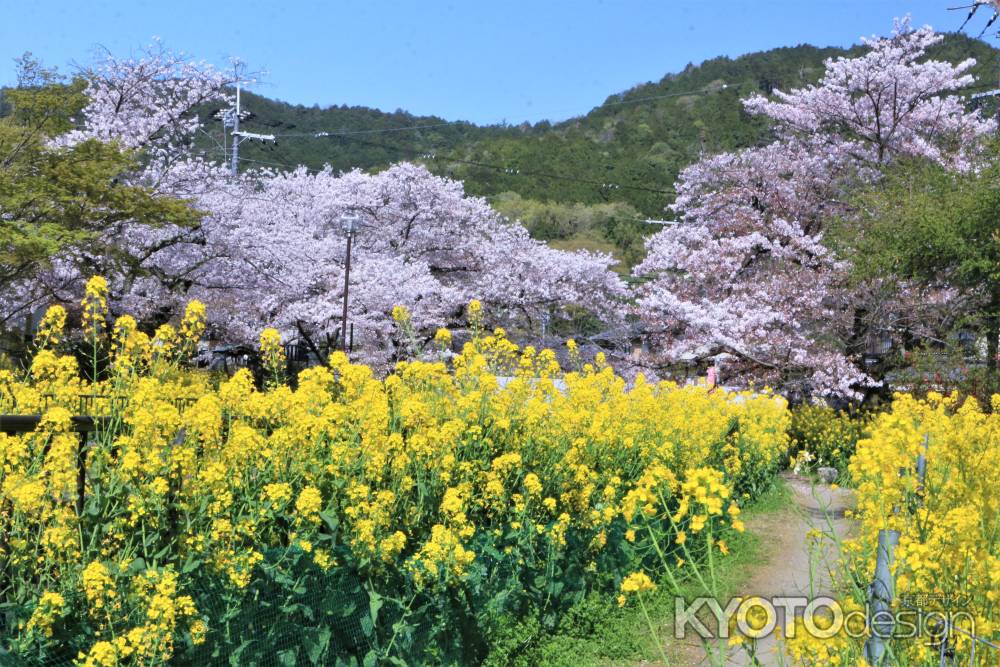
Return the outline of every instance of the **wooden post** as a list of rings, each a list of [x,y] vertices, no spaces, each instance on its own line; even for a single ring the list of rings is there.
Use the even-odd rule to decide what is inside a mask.
[[[885,658],[886,640],[891,634],[894,626],[890,610],[893,597],[894,585],[891,572],[891,568],[894,558],[894,552],[900,537],[900,531],[883,529],[879,531],[875,577],[869,590],[869,607],[871,615],[870,623],[871,635],[865,645],[865,652],[868,663],[874,667],[879,667]]]

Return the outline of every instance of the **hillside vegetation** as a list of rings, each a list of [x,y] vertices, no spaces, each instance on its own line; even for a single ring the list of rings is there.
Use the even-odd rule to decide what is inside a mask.
[[[280,168],[301,164],[316,170],[328,164],[335,170],[376,170],[403,159],[425,163],[434,173],[464,179],[468,192],[489,197],[503,213],[520,216],[535,236],[564,246],[611,250],[628,266],[642,257],[642,238],[660,227],[644,223],[643,219],[671,217],[663,209],[673,200],[672,186],[679,172],[701,155],[761,144],[771,139],[767,120],[744,113],[740,100],[754,93],[804,86],[819,79],[825,59],[859,54],[861,47],[846,49],[800,45],[744,55],[737,58],[719,57],[613,95],[586,115],[555,123],[483,126],[397,111],[389,113],[365,107],[292,105],[246,92],[243,102],[255,116],[243,124],[246,130],[282,135],[277,144],[246,143],[240,149],[246,165]],[[932,50],[931,57],[953,61],[976,58],[977,87],[967,93],[995,87],[996,50],[981,40],[954,33]],[[223,157],[221,123],[214,123],[213,139],[204,138],[204,151]],[[613,204],[583,215],[581,206]],[[342,134],[319,138],[311,135],[323,131]]]

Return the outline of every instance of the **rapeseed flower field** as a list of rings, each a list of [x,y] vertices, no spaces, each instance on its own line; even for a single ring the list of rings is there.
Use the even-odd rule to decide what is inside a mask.
[[[898,543],[891,557],[893,634],[885,643],[889,665],[939,665],[943,658],[956,664],[993,665],[1000,663],[1000,651],[972,639],[972,635],[996,644],[1000,610],[1000,487],[997,483],[1000,464],[1000,395],[986,411],[974,398],[930,393],[925,399],[897,393],[890,410],[875,417],[867,426],[868,434],[857,441],[857,451],[850,460],[849,473],[855,487],[857,507],[850,514],[857,524],[856,535],[840,544],[842,559],[834,574],[840,597],[840,618],[834,618],[824,608],[815,624],[829,631],[828,637],[804,631],[802,619],[797,620],[795,637],[786,641],[786,650],[796,665],[869,664],[865,646],[872,633],[866,625],[880,531],[898,531]],[[925,460],[923,477],[917,460],[922,454]]]
[[[0,371],[0,413],[42,415],[34,432],[0,435],[0,579],[3,649],[27,662],[107,667],[113,665],[205,664],[238,656],[239,664],[268,664],[267,651],[286,647],[277,664],[479,661],[503,618],[533,614],[549,623],[592,590],[628,596],[653,585],[643,572],[668,561],[680,570],[686,558],[724,557],[726,531],[742,530],[738,508],[762,490],[787,459],[789,414],[782,398],[763,394],[738,395],[639,379],[629,386],[600,357],[564,374],[551,350],[518,349],[501,330],[482,331],[454,357],[402,362],[384,379],[340,353],[286,381],[280,335],[271,329],[260,336],[266,377],[257,383],[248,369],[219,380],[185,365],[205,327],[205,308],[193,302],[176,328],[166,324],[147,336],[128,315],[108,324],[106,284],[95,278],[84,302],[84,335],[99,374],[83,372],[79,358],[62,353],[66,312],[53,306],[43,320],[34,357],[25,372]],[[82,446],[73,421],[82,396],[104,421]],[[446,331],[434,338],[442,349],[452,342]],[[472,303],[470,319],[481,324],[480,305]],[[270,609],[273,623],[251,623]],[[500,389],[499,375],[515,378]],[[708,541],[691,539],[714,529]]]

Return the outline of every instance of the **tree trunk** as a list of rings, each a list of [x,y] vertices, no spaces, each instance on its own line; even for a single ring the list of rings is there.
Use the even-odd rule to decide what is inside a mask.
[[[847,356],[862,355],[866,352],[866,343],[867,328],[865,320],[867,316],[867,309],[863,307],[855,307],[853,315],[852,330],[846,346]]]

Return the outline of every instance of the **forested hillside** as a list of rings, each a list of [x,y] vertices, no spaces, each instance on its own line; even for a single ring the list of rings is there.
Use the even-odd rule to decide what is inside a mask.
[[[766,118],[746,115],[739,100],[753,93],[798,87],[815,81],[822,73],[824,59],[860,53],[860,46],[850,50],[799,45],[731,58],[719,57],[614,95],[585,115],[560,122],[485,127],[399,112],[388,113],[364,107],[291,105],[252,94],[244,94],[245,108],[254,114],[242,129],[279,135],[277,144],[246,143],[240,149],[249,166],[269,165],[278,168],[301,164],[316,170],[329,163],[336,171],[352,168],[377,169],[401,160],[421,161],[436,173],[463,179],[469,192],[491,197],[498,209],[522,218],[534,235],[567,247],[608,249],[630,266],[642,255],[642,238],[655,228],[642,219],[670,217],[663,211],[673,198],[671,187],[679,171],[702,155],[758,144],[770,140]],[[931,50],[931,56],[955,62],[976,57],[977,90],[993,88],[996,82],[997,50],[980,40],[956,33]],[[214,122],[212,139],[204,138],[204,150],[223,156],[221,123]],[[606,205],[585,212],[582,206]],[[332,136],[314,137],[317,132],[329,132]]]

